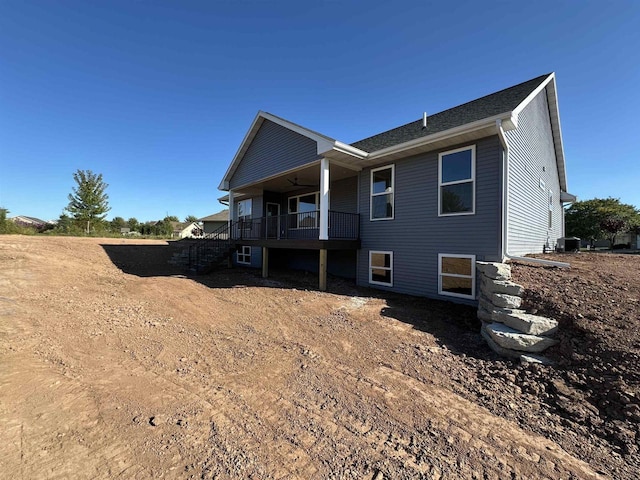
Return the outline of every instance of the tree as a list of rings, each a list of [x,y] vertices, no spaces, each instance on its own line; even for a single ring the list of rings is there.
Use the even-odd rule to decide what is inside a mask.
[[[617,235],[624,232],[629,230],[629,222],[623,218],[619,216],[614,215],[610,215],[601,220],[600,225],[601,230],[604,232],[608,239],[612,248],[615,244],[615,239]]]
[[[102,174],[96,174],[89,170],[78,170],[72,175],[77,185],[68,196],[69,204],[66,209],[73,217],[76,222],[87,226],[87,232],[89,230],[91,223],[102,223],[110,209],[108,205],[108,196],[105,191],[108,186],[103,180]]]
[[[198,222],[198,217],[197,217],[193,215],[189,215],[185,218],[184,222],[187,223]]]
[[[116,233],[120,233],[122,228],[126,227],[126,223],[124,219],[124,218],[117,216],[112,219],[110,223],[111,230]]]
[[[168,215],[162,220],[165,221],[171,221],[178,222],[180,221],[178,217],[174,215]]]
[[[139,222],[135,217],[132,217],[127,220],[127,226],[129,227],[131,231],[139,231],[140,227],[140,223]]]
[[[565,222],[567,234],[589,240],[592,244],[596,240],[605,237],[615,241],[615,235],[623,231],[633,229],[636,225],[640,225],[640,212],[632,205],[622,203],[617,199],[611,197],[604,199],[597,198],[573,203],[565,212]],[[612,230],[616,230],[614,234]]]

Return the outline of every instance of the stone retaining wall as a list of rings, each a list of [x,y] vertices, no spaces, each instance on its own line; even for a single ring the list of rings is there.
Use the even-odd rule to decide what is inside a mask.
[[[501,263],[477,262],[478,279],[480,287],[478,317],[482,322],[481,333],[490,347],[498,354],[509,357],[531,362],[548,363],[548,359],[537,354],[556,344],[556,340],[552,338],[558,327],[557,321],[545,317],[529,314],[520,308],[522,300],[523,287],[511,281],[511,266]]]

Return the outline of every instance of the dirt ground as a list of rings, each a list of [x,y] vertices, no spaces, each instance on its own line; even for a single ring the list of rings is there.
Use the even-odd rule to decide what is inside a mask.
[[[190,279],[166,263],[176,245],[158,241],[0,236],[0,478],[25,478],[377,479],[431,478],[636,479],[640,470],[638,455],[640,409],[639,352],[640,256],[594,255],[566,256],[575,265],[569,270],[514,265],[514,279],[527,286],[527,307],[555,316],[561,321],[560,343],[551,353],[556,366],[524,366],[495,356],[482,341],[474,309],[450,303],[386,294],[330,278],[330,292],[314,291],[315,277],[277,272],[267,281],[248,270],[226,270]]]

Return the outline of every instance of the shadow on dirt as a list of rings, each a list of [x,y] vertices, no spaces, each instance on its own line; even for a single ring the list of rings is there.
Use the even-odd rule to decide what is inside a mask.
[[[440,345],[445,347],[453,353],[485,359],[494,358],[494,354],[489,350],[479,334],[480,324],[476,317],[476,311],[474,307],[442,301],[391,293],[364,287],[358,287],[353,281],[329,275],[327,292],[339,295],[376,298],[384,300],[387,306],[382,309],[381,315],[412,325],[416,329],[432,334]],[[125,273],[142,277],[185,275],[190,279],[211,288],[257,287],[276,288],[295,288],[301,290],[317,291],[318,287],[318,278],[316,273],[270,268],[270,278],[263,279],[259,270],[244,268],[221,269],[205,275],[186,275],[183,268],[168,263],[173,254],[186,249],[192,241],[171,241],[164,245],[127,244],[119,245],[101,245],[115,266]]]
[[[128,243],[116,245],[112,244],[101,244],[101,246],[107,254],[114,265],[125,273],[142,277],[170,276],[184,274],[182,269],[168,263],[174,253],[176,253],[188,247],[189,243],[181,241],[172,241],[165,244],[140,244]]]

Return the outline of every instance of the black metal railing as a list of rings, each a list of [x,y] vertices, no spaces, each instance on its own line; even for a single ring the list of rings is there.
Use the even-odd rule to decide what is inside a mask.
[[[231,238],[235,240],[284,239],[319,239],[320,231],[320,211],[313,211],[249,219],[242,219],[232,225]],[[329,211],[328,220],[328,233],[329,239],[340,239],[357,240],[359,236],[359,214]]]
[[[320,211],[311,211],[307,212],[240,220],[223,226],[195,241],[189,248],[189,269],[197,273],[201,273],[210,270],[215,264],[223,261],[230,253],[231,241],[252,240],[308,240],[319,239]],[[352,240],[359,240],[359,214],[329,211],[329,222],[328,229],[329,239]]]
[[[225,224],[212,232],[207,234],[189,247],[189,269],[198,272],[204,271],[209,268],[217,262],[221,262],[229,253],[230,245],[230,228],[229,224]]]

